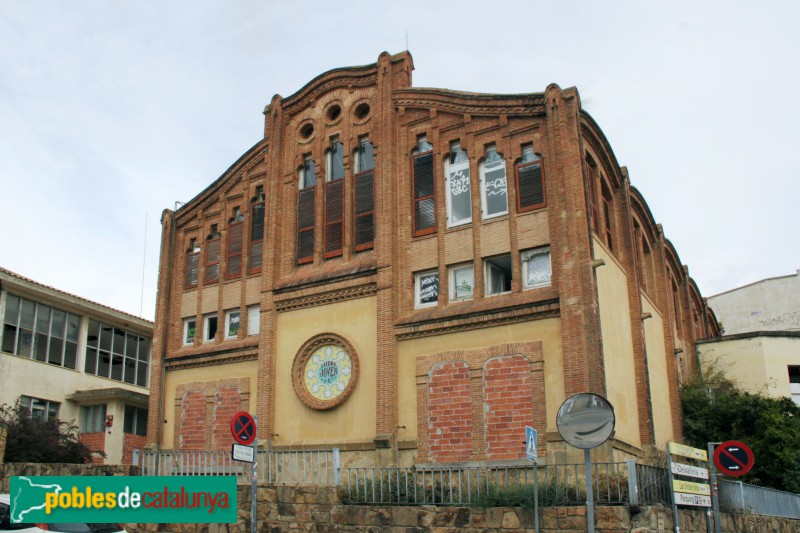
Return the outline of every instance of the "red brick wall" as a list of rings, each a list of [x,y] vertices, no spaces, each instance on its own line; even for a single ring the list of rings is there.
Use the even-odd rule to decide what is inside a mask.
[[[436,364],[431,371],[428,388],[430,451],[433,459],[438,462],[461,461],[470,459],[472,449],[472,433],[473,431],[469,365],[464,362]]]
[[[241,410],[241,395],[238,387],[226,387],[217,389],[215,397],[213,420],[212,449],[219,450],[230,449],[234,442],[230,428],[230,422],[232,415],[236,412]]]
[[[93,432],[91,433],[82,433],[80,436],[80,441],[89,448],[89,450],[93,452],[97,451],[101,451],[105,452],[105,432]],[[93,455],[91,463],[101,465],[106,461],[99,455]]]
[[[133,449],[143,449],[147,442],[147,437],[134,434],[125,433],[123,437],[123,451],[122,464],[132,464],[133,460]]]
[[[524,426],[533,426],[532,393],[531,388],[530,365],[526,358],[520,355],[512,355],[504,357],[493,358],[486,363],[483,374],[484,382],[484,402],[486,446],[489,459],[496,460],[525,458],[524,444]]]
[[[187,392],[184,397],[181,406],[181,419],[179,431],[179,448],[182,450],[206,450],[206,444],[205,439],[207,419],[206,418],[206,401],[205,394],[200,391],[195,392]]]

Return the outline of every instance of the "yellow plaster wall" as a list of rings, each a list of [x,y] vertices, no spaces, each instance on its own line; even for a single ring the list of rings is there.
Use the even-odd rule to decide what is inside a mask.
[[[651,399],[654,423],[656,445],[660,447],[667,442],[673,440],[672,417],[669,394],[670,386],[667,368],[667,357],[665,346],[663,318],[647,298],[642,297],[642,313],[651,313],[651,318],[644,320],[644,329],[650,387]]]
[[[376,418],[376,361],[377,301],[375,296],[277,314],[276,417],[274,445],[325,444],[338,444],[350,442],[372,442],[375,436]],[[311,338],[325,332],[334,333],[344,337],[351,342],[359,358],[359,374],[358,381],[351,395],[344,403],[333,409],[319,412],[304,405],[297,396],[292,385],[291,373],[293,361],[303,344]]]
[[[168,422],[163,425],[162,444],[165,448],[172,448],[175,426],[175,408],[176,390],[179,385],[196,382],[213,382],[221,379],[236,378],[244,378],[249,380],[250,385],[249,412],[255,414],[257,389],[257,362],[253,361],[243,362],[170,371],[166,373],[164,393],[164,418]],[[150,416],[158,416],[157,413],[151,413]]]
[[[546,395],[547,399],[547,431],[557,431],[556,422],[557,409],[565,398],[560,320],[555,318],[521,323],[402,341],[398,343],[399,396],[400,400],[399,425],[405,427],[398,430],[398,440],[417,439],[417,405],[416,362],[417,358],[431,354],[454,350],[471,350],[505,343],[541,341],[543,350]]]
[[[607,253],[604,247],[594,240],[595,257],[604,260],[606,264],[595,269],[597,279],[607,392],[608,398],[615,410],[616,424],[616,437],[632,445],[641,446],[638,424],[639,415],[636,400],[635,366],[632,341],[631,322],[626,275],[614,258]]]

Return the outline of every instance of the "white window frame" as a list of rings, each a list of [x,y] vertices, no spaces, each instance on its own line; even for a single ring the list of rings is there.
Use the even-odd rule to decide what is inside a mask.
[[[471,177],[469,156],[465,149],[463,150],[467,157],[466,160],[455,163],[450,162],[452,155],[456,149],[462,150],[458,141],[451,142],[451,149],[445,161],[444,169],[445,175],[445,193],[447,217],[447,227],[451,228],[471,223],[472,219],[471,186]],[[469,200],[469,217],[458,219],[454,218],[451,196],[451,178],[450,171],[452,167],[457,165],[463,167],[462,171],[466,169],[467,177],[466,183],[468,187],[467,196]]]
[[[370,141],[368,135],[365,135],[359,138],[359,143],[354,155],[354,173],[356,174],[370,170],[375,169],[374,147]],[[361,157],[361,153],[365,146],[366,145],[370,145],[370,149],[372,152],[372,166],[368,168],[361,168],[362,164],[360,163]]]
[[[219,323],[218,318],[216,313],[212,313],[203,316],[203,343],[209,343],[214,342],[216,337],[216,333],[219,329]],[[217,322],[214,335],[209,338],[209,333],[210,329],[209,324],[211,319],[217,320]]]
[[[22,395],[20,398],[20,405],[28,410],[29,415],[32,419],[49,420],[51,417],[56,419],[59,417],[61,402],[54,401],[30,396]],[[42,418],[38,417],[35,413],[43,413]]]
[[[426,271],[415,273],[414,292],[415,290],[415,307],[418,308],[432,307],[438,305],[440,283],[438,270],[428,270]],[[437,279],[437,301],[431,302],[421,303],[421,282],[422,278],[430,277],[435,275]]]
[[[474,263],[463,263],[465,264],[455,265],[448,268],[448,274],[449,298],[450,302],[473,300],[475,295],[475,286]],[[468,271],[471,275],[471,279],[472,281],[470,289],[471,291],[468,296],[458,296],[458,287],[456,283],[456,276],[461,273],[467,273]]]
[[[330,138],[331,143],[328,151],[326,155],[326,182],[337,181],[346,177],[346,170],[344,167],[344,154],[345,148],[338,135],[335,135]],[[334,152],[333,147],[338,144],[341,150],[342,160],[342,175],[334,179],[333,176],[333,163],[334,165],[333,156]]]
[[[507,215],[509,211],[508,204],[508,174],[506,162],[502,154],[498,153],[495,145],[490,145],[486,147],[486,156],[480,164],[479,169],[482,207],[481,211],[483,220],[494,218],[500,216]],[[506,207],[504,211],[499,211],[492,214],[488,214],[488,201],[486,185],[486,166],[488,155],[491,150],[498,156],[504,170],[505,192]]]
[[[241,325],[241,314],[239,309],[235,309],[233,310],[229,310],[225,312],[225,327],[224,338],[227,340],[236,339],[238,338]],[[230,332],[231,320],[235,314],[238,317],[239,323],[237,326],[237,331],[235,335],[231,336],[229,334]]]
[[[315,171],[316,171],[315,164],[311,155],[309,154],[304,156],[303,160],[303,164],[300,170],[299,175],[299,189],[303,190],[317,185]],[[308,184],[308,180],[309,176],[307,174],[308,170],[307,168],[307,164],[310,160],[313,170],[311,172],[311,176],[314,182],[312,184]]]
[[[495,292],[490,292],[492,284],[491,281],[491,271],[494,269],[501,270],[495,264],[490,261],[502,256],[496,256],[494,257],[484,259],[484,292],[485,296],[493,296],[511,293],[511,289],[505,291]],[[510,254],[502,254],[503,257],[511,258]],[[503,276],[505,276],[505,272],[503,272]],[[512,280],[509,277],[509,282]]]
[[[183,321],[183,336],[182,341],[184,346],[189,346],[194,345],[194,341],[196,340],[197,330],[197,323],[196,316],[192,318],[185,318]],[[194,324],[194,333],[193,337],[192,342],[187,342],[188,332],[189,328],[189,324],[193,322]]]
[[[550,250],[549,246],[548,246],[526,250],[521,252],[521,258],[523,277],[522,275],[523,287],[525,289],[531,289],[550,286],[552,281],[552,266]],[[547,281],[533,284],[529,283],[528,278],[528,266],[527,264],[530,259],[539,255],[546,255],[548,271]]]
[[[260,305],[253,305],[248,307],[248,328],[247,335],[249,336],[258,335],[260,330]]]

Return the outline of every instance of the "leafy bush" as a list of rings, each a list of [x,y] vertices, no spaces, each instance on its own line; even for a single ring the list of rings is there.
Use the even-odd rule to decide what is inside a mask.
[[[31,417],[29,410],[23,407],[18,402],[13,406],[3,404],[0,408],[0,423],[8,429],[4,461],[8,463],[83,463],[91,461],[92,453],[79,439],[78,427],[73,424],[55,419],[44,420]],[[103,452],[94,452],[104,456]]]

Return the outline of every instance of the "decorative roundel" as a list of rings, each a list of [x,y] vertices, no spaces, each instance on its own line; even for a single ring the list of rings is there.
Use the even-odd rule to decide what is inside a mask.
[[[295,357],[292,370],[292,380],[295,391],[299,397],[308,407],[319,410],[331,409],[343,403],[350,396],[358,377],[358,358],[351,344],[341,336],[326,332],[306,342]]]

